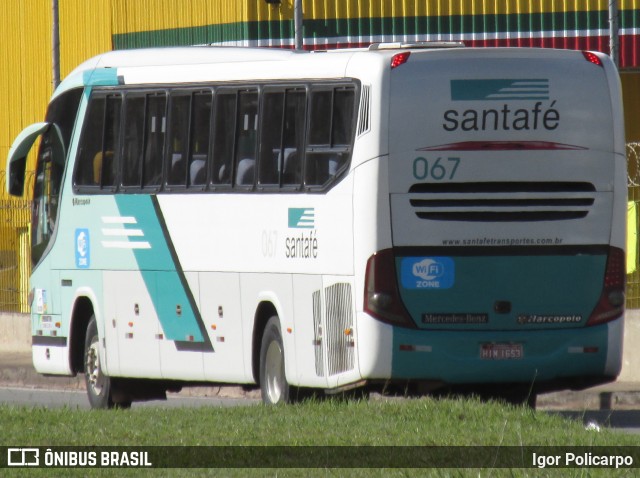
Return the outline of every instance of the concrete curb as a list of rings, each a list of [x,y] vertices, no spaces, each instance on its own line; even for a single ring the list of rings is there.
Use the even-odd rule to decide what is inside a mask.
[[[80,377],[70,377],[44,376],[36,372],[31,362],[31,357],[30,353],[22,351],[0,351],[0,385],[31,388],[72,389],[84,390],[84,384]]]

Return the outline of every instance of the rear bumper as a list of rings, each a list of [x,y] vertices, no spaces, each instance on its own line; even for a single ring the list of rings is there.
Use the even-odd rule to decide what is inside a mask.
[[[362,320],[367,322],[367,330],[379,330],[374,334],[369,332],[367,340],[379,339],[380,354],[371,354],[371,347],[364,348],[360,340],[360,366],[363,379],[372,380],[434,382],[446,384],[474,384],[485,383],[534,384],[539,390],[548,390],[585,387],[613,380],[620,372],[622,360],[623,317],[600,326],[547,330],[507,331],[429,331],[394,327],[378,322],[364,314]],[[515,359],[491,360],[480,358],[480,347],[486,343],[522,344],[522,357]]]
[[[599,377],[606,381],[617,376],[621,369],[623,318],[605,324],[591,327],[552,330],[490,332],[470,331],[419,331],[399,328],[393,331],[392,373],[393,378],[443,381],[454,384],[475,383],[529,383]],[[493,360],[480,358],[481,345],[490,343],[505,344],[521,344],[523,354],[520,358]]]

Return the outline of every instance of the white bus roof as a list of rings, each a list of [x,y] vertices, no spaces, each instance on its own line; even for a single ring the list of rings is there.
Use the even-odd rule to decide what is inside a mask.
[[[346,66],[356,50],[342,51],[332,51],[330,55],[316,52],[298,52],[284,49],[264,48],[193,46],[110,51],[92,58],[77,66],[61,84],[56,93],[92,83],[90,79],[93,72],[111,69],[117,70],[117,76],[123,77],[126,84],[162,83],[237,80],[245,79],[250,80],[303,77],[333,78],[344,77]],[[287,68],[282,67],[284,62],[290,64]]]
[[[118,69],[118,76],[126,75],[125,84],[158,83],[160,77],[162,83],[183,82],[238,80],[243,79],[251,80],[285,78],[337,78],[344,77],[348,63],[354,55],[367,52],[383,61],[397,50],[436,49],[459,47],[464,45],[453,42],[415,42],[413,43],[374,43],[369,48],[343,49],[311,52],[272,48],[260,48],[213,46],[168,47],[111,51],[95,56],[76,67],[63,81],[54,96],[71,88],[82,86],[90,83],[91,72],[109,69]],[[287,62],[292,65],[283,70],[282,62]],[[197,70],[201,74],[192,76]],[[220,68],[223,64],[228,68]]]
[[[315,57],[314,62],[318,59],[317,55],[328,54],[332,55],[331,61],[346,64],[350,56],[357,52],[376,51],[385,51],[401,49],[439,49],[460,47],[464,44],[457,42],[424,42],[402,43],[373,43],[368,48],[338,49],[315,51],[299,51],[274,48],[206,46],[171,47],[109,51],[86,61],[77,67],[72,73],[99,68],[105,68],[143,66],[164,66],[195,65],[244,62],[279,61],[289,61],[309,56]]]
[[[320,52],[297,51],[284,49],[210,46],[172,47],[110,51],[92,58],[82,63],[71,72],[55,92],[54,97],[66,90],[91,84],[101,84],[96,77],[111,78],[111,83],[107,82],[102,84],[113,84],[118,77],[123,84],[193,83],[215,81],[295,79],[306,78],[343,78],[353,75],[352,66],[358,74],[370,76],[389,64],[387,60],[400,51],[410,51],[414,54],[451,55],[462,57],[494,56],[499,49],[501,58],[573,55],[577,53],[566,50],[503,48],[460,48],[463,44],[454,42],[416,42],[412,43],[394,43],[372,44],[369,48],[328,50]],[[367,58],[366,62],[353,61],[355,56]],[[348,68],[352,75],[347,74]]]

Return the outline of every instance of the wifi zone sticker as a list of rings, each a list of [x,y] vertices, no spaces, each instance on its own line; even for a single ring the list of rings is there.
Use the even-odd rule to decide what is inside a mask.
[[[401,266],[401,278],[402,286],[407,289],[449,289],[454,285],[455,279],[455,264],[452,258],[448,257],[407,257],[402,259]]]

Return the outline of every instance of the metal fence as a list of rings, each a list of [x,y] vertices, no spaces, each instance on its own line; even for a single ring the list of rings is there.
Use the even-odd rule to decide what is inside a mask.
[[[638,226],[640,225],[638,221],[638,208],[640,208],[640,142],[627,143],[628,198],[628,246],[627,254],[628,258],[627,265],[627,297],[626,304],[628,308],[640,308],[640,265],[638,261]]]
[[[5,191],[5,172],[0,170],[0,199],[0,222],[0,311],[9,312],[19,312],[24,313],[29,311],[27,300],[29,286],[30,266],[30,223],[31,201],[27,199],[13,198],[7,195]],[[29,180],[34,176],[30,173]]]

